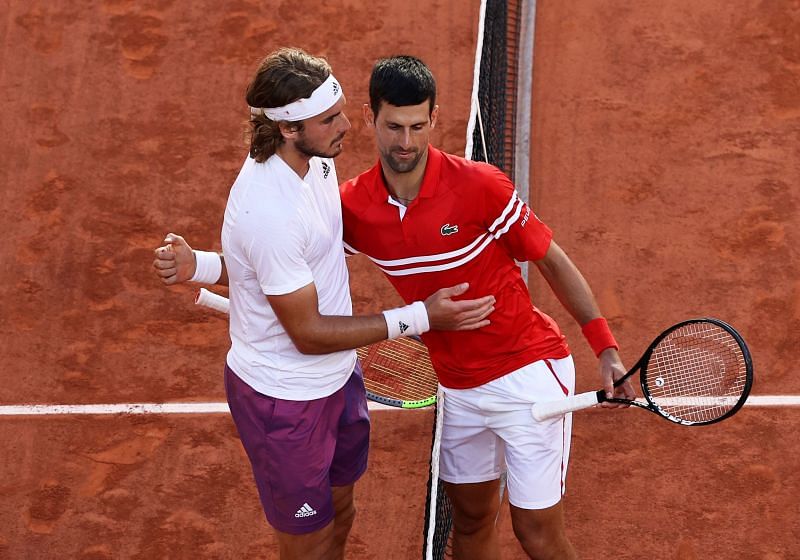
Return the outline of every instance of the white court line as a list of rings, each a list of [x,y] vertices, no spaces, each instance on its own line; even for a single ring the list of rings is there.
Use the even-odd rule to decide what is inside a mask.
[[[186,403],[129,403],[107,404],[67,405],[66,404],[46,405],[29,404],[25,405],[8,405],[0,406],[0,416],[58,415],[105,415],[124,414],[128,415],[143,414],[226,414],[230,412],[226,402],[188,402]],[[398,409],[380,403],[368,402],[369,410]]]
[[[124,414],[128,415],[141,414],[215,414],[230,413],[226,402],[187,402],[185,403],[133,403],[70,405],[63,404],[49,405],[6,405],[0,406],[0,416],[62,415],[103,415]],[[752,407],[800,406],[800,395],[759,395],[748,397],[745,406]],[[369,410],[397,410],[397,408],[377,403],[369,402]]]

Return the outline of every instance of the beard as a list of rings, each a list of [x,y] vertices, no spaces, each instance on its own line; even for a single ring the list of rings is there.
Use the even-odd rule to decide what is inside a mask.
[[[416,149],[412,150],[404,150],[416,154],[412,159],[404,160],[399,159],[394,156],[392,152],[399,151],[405,151],[394,148],[390,148],[387,150],[382,150],[381,153],[383,159],[388,166],[396,173],[405,173],[413,171],[418,164],[424,152]]]
[[[310,144],[305,135],[302,133],[295,143],[295,148],[303,154],[310,157],[334,158],[342,152],[343,148],[341,143],[346,133],[343,133],[332,141],[328,147],[324,148]]]

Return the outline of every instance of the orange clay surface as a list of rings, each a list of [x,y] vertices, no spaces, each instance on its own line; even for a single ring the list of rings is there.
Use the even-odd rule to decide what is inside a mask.
[[[343,180],[376,161],[372,139],[359,118],[371,64],[377,56],[406,52],[423,57],[437,76],[442,114],[432,141],[450,152],[462,153],[468,112],[479,1],[448,0],[419,3],[351,0],[213,3],[178,0],[55,2],[4,2],[0,24],[0,177],[1,261],[0,353],[3,363],[0,404],[223,401],[221,370],[227,345],[226,319],[192,307],[192,287],[164,289],[151,273],[152,250],[169,230],[181,233],[196,247],[217,248],[226,193],[243,159],[244,88],[262,55],[289,43],[328,57],[346,90],[353,129],[337,167]],[[537,2],[531,204],[589,280],[630,365],[659,330],[688,316],[713,315],[733,323],[749,341],[756,366],[755,394],[799,394],[795,355],[800,341],[800,279],[798,198],[800,123],[800,6],[795,2],[702,0],[629,2],[546,0]],[[244,453],[227,414],[206,415],[0,417],[0,559],[275,559],[274,539],[264,520]],[[770,560],[799,558],[797,409],[746,408],[730,421],[708,428],[679,428],[641,411],[585,412],[576,415],[566,503],[568,532],[583,559]],[[370,468],[357,489],[358,515],[346,557],[354,560],[419,558],[431,412],[375,412]],[[534,301],[559,321],[575,352],[581,390],[596,386],[595,363],[575,326],[533,270],[531,286]],[[372,311],[400,301],[388,285],[364,260],[354,259],[351,266],[355,310]],[[505,558],[522,558],[505,509],[499,523]]]

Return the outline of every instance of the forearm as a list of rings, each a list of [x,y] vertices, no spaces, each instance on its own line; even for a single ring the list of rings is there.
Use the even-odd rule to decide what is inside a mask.
[[[547,254],[541,261],[536,262],[537,266],[555,294],[564,307],[580,325],[583,334],[596,356],[600,357],[606,350],[613,349],[612,354],[604,357],[618,364],[620,359],[616,353],[618,346],[611,332],[606,321],[602,316],[593,294],[588,284],[578,269],[556,243],[552,242]]]
[[[582,333],[594,353],[599,359],[600,372],[606,397],[610,399],[615,396],[631,399],[636,397],[628,381],[618,388],[614,388],[614,381],[623,377],[626,371],[617,352],[618,346],[605,320],[602,316],[591,289],[583,276],[574,264],[555,242],[552,242],[546,256],[540,261],[536,261],[537,266],[555,294],[564,307],[580,325]],[[613,403],[603,403],[604,407],[627,406]]]
[[[592,320],[601,316],[601,312],[593,294],[586,280],[575,265],[555,242],[552,242],[545,258],[534,262],[559,301],[575,320],[582,326]]]
[[[294,344],[302,354],[322,354],[360,347],[388,338],[393,338],[403,335],[419,335],[429,330],[428,314],[424,304],[417,302],[408,306],[385,311],[381,314],[358,316],[324,315],[319,312],[318,298],[315,285],[313,283],[288,294],[267,296],[269,304]]]
[[[363,316],[334,316],[318,314],[315,318],[309,321],[300,330],[288,331],[293,342],[300,352],[304,354],[324,354],[356,348],[386,339],[388,335],[386,320],[382,314]]]

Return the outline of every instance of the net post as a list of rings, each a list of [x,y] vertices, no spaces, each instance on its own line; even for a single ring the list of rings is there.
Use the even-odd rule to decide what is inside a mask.
[[[519,55],[517,73],[517,94],[515,129],[514,180],[523,202],[530,206],[530,188],[531,124],[532,109],[533,65],[536,7],[536,0],[522,1],[520,12]],[[528,262],[520,263],[524,280],[528,283]]]

